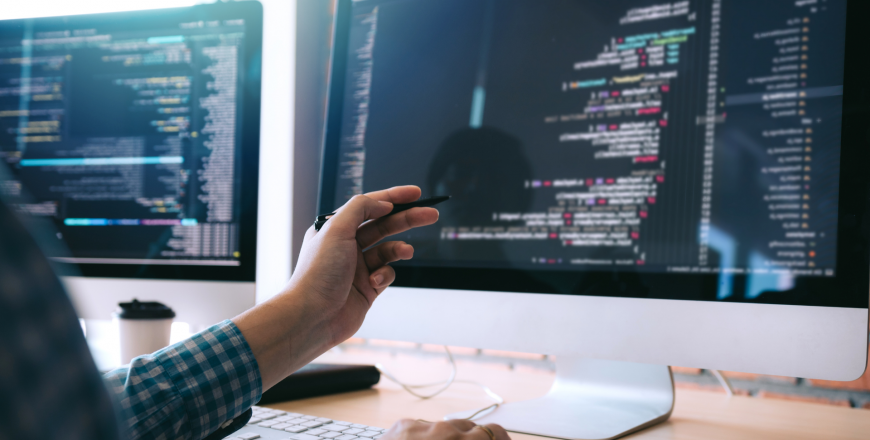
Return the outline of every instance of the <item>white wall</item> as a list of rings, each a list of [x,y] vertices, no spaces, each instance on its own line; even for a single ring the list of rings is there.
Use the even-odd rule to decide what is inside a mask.
[[[261,116],[260,204],[258,233],[257,302],[261,302],[278,293],[291,275],[291,220],[293,152],[295,102],[296,0],[263,0],[264,10],[264,30],[262,82],[263,106]]]
[[[257,301],[261,302],[277,293],[289,278],[291,267],[290,258],[291,234],[290,230],[293,157],[295,82],[296,0],[260,0],[264,7],[264,39],[263,48],[261,134],[260,201],[259,220],[257,283]],[[2,0],[0,20],[22,18],[68,15],[188,6],[200,3],[214,3],[208,0],[30,0],[23,1]]]

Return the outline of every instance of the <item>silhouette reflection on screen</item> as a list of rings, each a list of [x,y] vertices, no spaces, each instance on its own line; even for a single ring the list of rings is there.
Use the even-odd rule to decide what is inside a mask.
[[[434,195],[451,195],[453,199],[439,207],[441,214],[439,223],[441,227],[485,227],[493,224],[492,217],[495,212],[525,212],[529,210],[532,200],[532,193],[525,189],[525,181],[532,178],[532,172],[520,140],[504,131],[488,127],[478,129],[466,128],[454,132],[444,140],[430,163],[426,182],[428,191]],[[437,258],[452,260],[459,258],[477,260],[504,261],[506,256],[500,241],[479,241],[441,240],[436,248]]]

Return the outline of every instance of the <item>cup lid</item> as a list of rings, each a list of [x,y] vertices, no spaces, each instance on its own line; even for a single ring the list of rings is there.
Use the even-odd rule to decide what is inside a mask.
[[[131,302],[119,303],[119,308],[115,313],[118,318],[123,319],[167,319],[176,317],[175,312],[167,306],[158,302],[141,302],[134,298]]]

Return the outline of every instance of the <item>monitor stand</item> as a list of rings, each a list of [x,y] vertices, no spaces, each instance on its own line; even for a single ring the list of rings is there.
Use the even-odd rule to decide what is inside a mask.
[[[509,431],[565,439],[614,439],[667,420],[673,410],[674,398],[673,378],[670,367],[663,366],[556,356],[556,380],[546,396],[532,400],[506,403],[490,413],[474,419],[475,423],[482,424],[494,423],[502,426]],[[450,414],[447,419],[468,418],[474,411]]]

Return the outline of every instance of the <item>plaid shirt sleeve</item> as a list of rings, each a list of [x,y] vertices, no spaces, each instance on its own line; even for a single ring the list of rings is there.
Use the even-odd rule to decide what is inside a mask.
[[[186,340],[149,355],[135,358],[129,365],[107,373],[104,378],[119,407],[119,423],[130,439],[198,439],[221,437],[243,426],[250,416],[249,408],[261,399],[262,385],[258,366],[249,346],[240,331],[231,321],[227,320]]]

